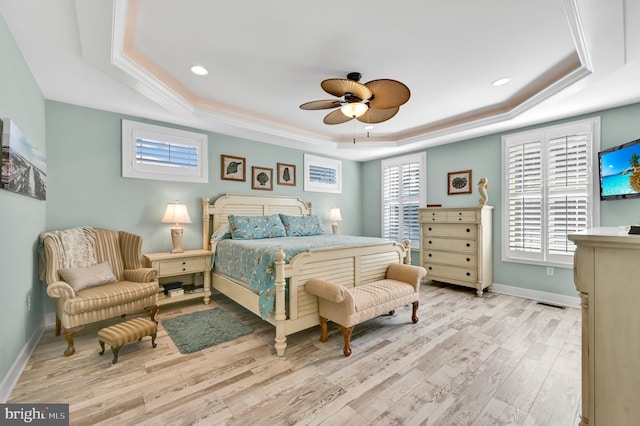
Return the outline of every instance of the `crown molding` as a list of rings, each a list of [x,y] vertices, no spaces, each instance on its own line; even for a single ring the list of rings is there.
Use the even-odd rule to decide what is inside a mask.
[[[401,133],[390,135],[357,138],[355,146],[351,137],[330,137],[243,111],[238,108],[201,98],[184,87],[135,48],[134,39],[138,0],[113,0],[102,8],[111,7],[110,11],[102,15],[102,20],[111,18],[111,34],[108,42],[90,35],[89,31],[96,18],[91,23],[87,7],[82,5],[82,0],[75,0],[80,32],[83,56],[96,66],[166,110],[176,114],[176,122],[230,135],[293,148],[326,153],[339,151],[360,158],[370,158],[373,152],[385,153],[393,149],[410,150],[471,137],[514,119],[555,95],[570,95],[582,87],[574,84],[591,75],[594,68],[613,59],[615,67],[624,62],[624,0],[612,0],[604,6],[581,0],[563,0],[568,26],[573,37],[577,59],[568,64],[558,64],[557,77],[553,77],[514,99],[487,107],[480,111],[459,116],[440,123],[433,123]],[[600,12],[621,24],[616,28],[611,28],[603,35],[594,31],[601,31],[603,24],[594,18]],[[108,63],[105,49],[108,43],[110,50]],[[367,146],[367,152],[358,154],[363,145]],[[570,70],[563,73],[562,68]]]

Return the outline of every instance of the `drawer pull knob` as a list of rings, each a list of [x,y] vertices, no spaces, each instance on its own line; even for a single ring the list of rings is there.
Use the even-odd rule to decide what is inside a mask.
[[[470,247],[470,243],[466,243],[466,247]]]
[[[427,229],[430,231],[433,229],[430,227]]]
[[[432,257],[432,254],[430,253],[429,252],[428,257]]]
[[[459,218],[459,221],[463,220],[461,219],[463,218]]]
[[[469,262],[470,262],[470,258],[466,258],[466,261]]]
[[[470,272],[467,272],[466,275],[469,276],[471,275]]]
[[[429,270],[432,270],[432,267],[428,267]]]
[[[462,214],[462,212],[457,213],[461,216]]]
[[[183,268],[182,271],[186,271],[186,268]]]
[[[471,231],[468,227],[466,230],[466,232],[470,232]]]
[[[181,263],[184,265],[187,263],[184,261]]]
[[[432,241],[429,241],[428,244],[432,244]]]

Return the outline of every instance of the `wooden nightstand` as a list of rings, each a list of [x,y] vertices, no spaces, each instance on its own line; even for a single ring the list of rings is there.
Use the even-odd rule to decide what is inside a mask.
[[[189,250],[182,253],[171,253],[167,252],[159,253],[150,253],[144,255],[146,266],[157,270],[159,283],[164,284],[174,282],[181,282],[185,294],[172,297],[159,293],[157,303],[158,305],[162,305],[175,302],[193,299],[202,298],[205,304],[209,304],[211,295],[210,278],[210,274],[213,252],[205,250]],[[201,273],[202,275],[203,285],[201,290],[196,285],[196,277]],[[189,292],[193,290],[199,290],[195,292]]]

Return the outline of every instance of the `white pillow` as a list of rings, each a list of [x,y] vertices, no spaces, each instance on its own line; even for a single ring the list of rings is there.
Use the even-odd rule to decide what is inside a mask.
[[[220,226],[219,226],[217,230],[212,234],[211,238],[211,242],[218,241],[224,239],[230,239],[231,237],[231,231],[229,223],[226,223]]]
[[[92,266],[81,268],[62,268],[58,270],[59,274],[66,283],[73,287],[76,292],[87,288],[99,285],[117,282],[116,278],[109,266],[108,262],[103,262]]]

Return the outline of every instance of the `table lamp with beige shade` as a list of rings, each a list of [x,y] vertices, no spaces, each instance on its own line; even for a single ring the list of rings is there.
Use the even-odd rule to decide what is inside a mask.
[[[183,242],[183,228],[180,224],[187,223],[192,223],[185,204],[182,204],[177,201],[174,203],[169,203],[164,216],[162,219],[162,223],[173,223],[174,225],[171,229],[171,235],[173,247],[172,253],[184,253]]]
[[[332,222],[332,228],[333,234],[337,234],[339,233],[338,222],[343,220],[341,216],[341,213],[340,208],[334,207],[330,210],[329,220],[333,221]]]

